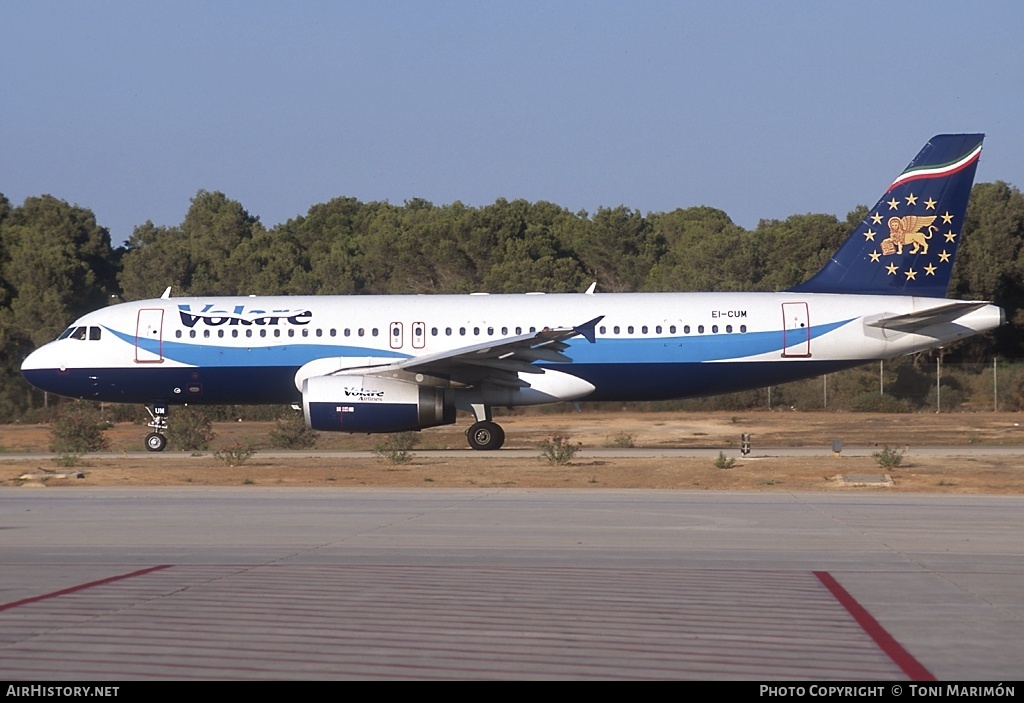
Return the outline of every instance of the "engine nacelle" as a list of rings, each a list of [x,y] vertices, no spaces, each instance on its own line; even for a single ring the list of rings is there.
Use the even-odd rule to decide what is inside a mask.
[[[361,433],[381,433],[416,430],[455,422],[456,409],[450,390],[434,387],[422,386],[399,380],[369,376],[332,375],[307,378],[302,383],[303,409],[307,425],[316,430]]]

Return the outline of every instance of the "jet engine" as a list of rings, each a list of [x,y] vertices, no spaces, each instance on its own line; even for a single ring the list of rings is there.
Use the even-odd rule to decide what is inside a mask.
[[[451,390],[437,387],[425,386],[394,379],[354,375],[331,375],[306,378],[302,382],[303,409],[307,425],[316,430],[361,433],[382,433],[412,430],[455,423],[456,410]]]

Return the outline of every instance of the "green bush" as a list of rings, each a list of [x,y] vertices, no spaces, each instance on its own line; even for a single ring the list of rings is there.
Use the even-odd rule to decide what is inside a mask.
[[[908,413],[911,409],[908,402],[887,394],[880,394],[876,391],[869,391],[861,394],[854,398],[850,405],[852,411],[859,412],[898,413]]]
[[[51,425],[51,450],[61,454],[80,454],[108,450],[109,442],[103,433],[112,425],[102,418],[98,407],[89,403],[76,402],[62,405]]]
[[[549,463],[561,465],[568,464],[582,447],[582,443],[572,443],[569,436],[565,435],[554,435],[541,441],[539,444],[543,456]]]
[[[731,469],[735,464],[735,459],[731,457],[727,457],[724,452],[720,451],[714,462],[715,467],[721,469]]]
[[[622,431],[610,436],[606,439],[605,446],[619,448],[631,448],[635,447],[636,435],[625,431]]]
[[[200,451],[208,449],[210,443],[216,436],[212,429],[212,422],[204,411],[191,406],[186,406],[171,411],[168,420],[167,439],[171,448],[186,451]]]
[[[269,434],[271,447],[285,449],[306,449],[314,446],[318,438],[318,433],[307,426],[303,415],[292,412],[277,418],[275,428]]]
[[[236,467],[244,464],[257,452],[249,441],[244,445],[240,442],[236,442],[235,444],[214,453],[214,457],[222,462],[229,467]]]
[[[419,441],[418,433],[411,431],[384,434],[375,444],[373,453],[382,459],[393,464],[401,464],[408,463],[412,458],[410,451]]]
[[[903,457],[903,451],[896,449],[891,449],[887,444],[882,450],[873,454],[880,467],[887,469],[895,469],[901,465]]]

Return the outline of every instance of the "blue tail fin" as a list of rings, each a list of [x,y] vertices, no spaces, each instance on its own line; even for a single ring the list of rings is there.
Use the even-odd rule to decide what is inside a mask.
[[[895,180],[865,219],[822,269],[808,281],[791,289],[796,292],[823,293],[856,293],[945,297],[952,268],[960,242],[964,219],[984,136],[980,134],[936,135],[924,147],[899,177]]]

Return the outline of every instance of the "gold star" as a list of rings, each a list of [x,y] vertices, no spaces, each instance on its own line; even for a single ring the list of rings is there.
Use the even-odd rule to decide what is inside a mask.
[[[908,281],[911,280],[916,280],[916,272],[912,269],[907,270],[905,273]]]
[[[874,237],[876,233],[869,228],[865,233],[866,240],[869,240],[874,241]]]
[[[876,212],[871,216],[872,222],[873,224],[877,225],[881,223],[883,219],[883,216],[882,216]]]
[[[955,240],[956,234],[957,233],[953,233],[951,230],[944,234],[944,238],[945,237],[947,242],[952,242]]]
[[[937,202],[931,198],[927,198],[929,199],[925,201],[926,210],[934,210]]]
[[[917,197],[912,193],[906,197],[907,204],[912,206],[916,206],[917,202]]]
[[[890,264],[886,267],[888,275],[894,275],[898,272],[898,267],[894,264]]]
[[[947,212],[941,216],[944,224],[948,224],[952,222],[953,216]]]
[[[878,262],[880,258],[880,254],[876,251],[872,251],[869,255],[870,258],[872,262]]]
[[[926,276],[927,275],[935,276],[934,275],[934,271],[935,273],[936,267],[930,264],[925,267]]]
[[[949,260],[951,255],[944,250],[939,254],[939,261],[942,262],[948,262]]]
[[[894,198],[886,203],[889,205],[890,210],[895,210],[897,209],[899,204],[897,199]]]

